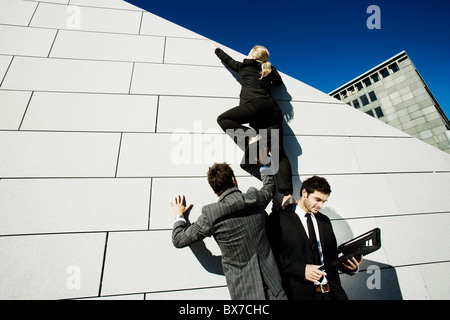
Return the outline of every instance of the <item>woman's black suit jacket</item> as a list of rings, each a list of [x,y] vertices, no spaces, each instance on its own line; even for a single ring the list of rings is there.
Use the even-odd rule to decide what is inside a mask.
[[[240,80],[242,88],[240,95],[240,105],[255,99],[267,98],[271,98],[271,86],[273,85],[277,86],[282,84],[282,79],[276,68],[272,65],[272,72],[267,76],[261,79],[260,71],[262,70],[261,63],[252,59],[244,59],[243,62],[236,61],[227,54],[222,49],[218,48],[215,51],[216,55],[222,60],[224,64],[234,71],[238,72],[240,76]]]
[[[295,204],[289,206],[284,210],[279,210],[272,213],[269,218],[267,229],[270,242],[278,263],[283,282],[283,286],[289,299],[302,300],[312,300],[315,292],[314,283],[305,279],[305,270],[306,264],[313,264],[314,258],[312,248],[303,226],[295,211]],[[326,216],[319,212],[315,215],[318,225],[324,260],[325,264],[333,259],[337,258],[337,242],[332,227],[330,219]],[[338,300],[348,300],[347,296],[341,284],[337,268],[327,268],[325,271],[332,291]],[[348,273],[348,270],[344,269],[340,270]]]

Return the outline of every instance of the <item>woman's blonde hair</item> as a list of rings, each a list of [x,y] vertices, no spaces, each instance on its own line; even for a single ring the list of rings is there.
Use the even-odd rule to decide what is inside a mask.
[[[259,62],[260,62],[262,67],[261,76],[260,80],[265,77],[269,75],[272,70],[272,65],[269,61],[270,56],[268,51],[265,47],[261,46],[255,46],[252,50],[252,54],[255,59]]]

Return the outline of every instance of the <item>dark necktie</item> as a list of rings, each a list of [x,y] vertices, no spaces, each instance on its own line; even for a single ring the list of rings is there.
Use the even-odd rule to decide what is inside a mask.
[[[307,213],[306,215],[307,219],[307,222],[309,237],[314,255],[314,264],[317,265],[321,265],[321,261],[318,248],[316,235],[315,232],[312,220],[311,213]]]

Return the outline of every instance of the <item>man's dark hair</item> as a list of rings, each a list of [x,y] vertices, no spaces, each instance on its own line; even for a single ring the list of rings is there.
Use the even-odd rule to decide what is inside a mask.
[[[211,187],[215,193],[219,196],[224,192],[229,189],[235,187],[233,180],[234,176],[234,173],[230,166],[226,163],[220,163],[222,164],[215,163],[209,170],[207,174],[208,181]]]
[[[300,197],[303,190],[306,190],[307,194],[310,194],[315,192],[316,191],[322,192],[323,193],[329,195],[331,194],[331,188],[329,184],[325,178],[316,176],[314,176],[302,182],[302,189],[301,187]]]

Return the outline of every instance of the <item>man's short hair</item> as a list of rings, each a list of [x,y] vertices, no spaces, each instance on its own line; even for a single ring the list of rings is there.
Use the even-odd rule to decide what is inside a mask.
[[[313,177],[307,179],[307,180],[303,181],[301,189],[300,196],[304,189],[308,194],[314,193],[316,191],[322,192],[323,193],[329,195],[331,194],[331,188],[329,184],[325,178],[317,176],[313,176]]]
[[[234,176],[234,173],[230,166],[226,163],[215,163],[209,170],[207,174],[207,178],[210,185],[214,192],[219,196],[224,192],[229,189],[235,187],[233,180]]]

